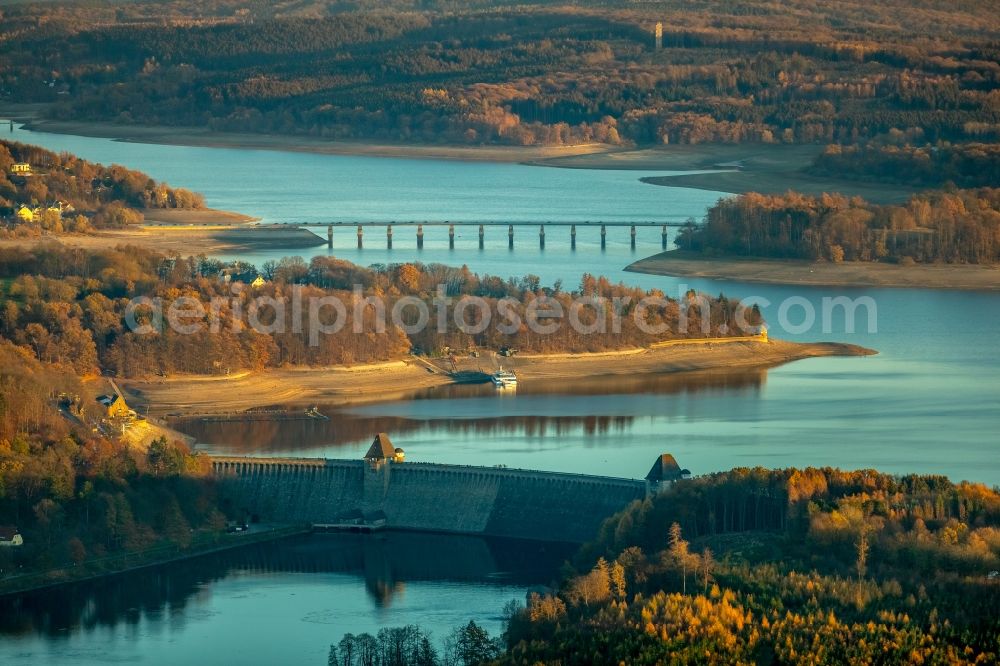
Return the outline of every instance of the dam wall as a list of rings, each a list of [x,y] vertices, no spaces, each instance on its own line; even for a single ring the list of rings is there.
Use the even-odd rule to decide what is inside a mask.
[[[580,543],[594,539],[603,520],[647,494],[647,481],[584,475],[499,468],[388,461],[375,465],[363,460],[296,459],[212,457],[212,465],[223,499],[231,508],[256,516],[260,521],[274,523],[293,522],[326,525],[363,524],[389,528]]]

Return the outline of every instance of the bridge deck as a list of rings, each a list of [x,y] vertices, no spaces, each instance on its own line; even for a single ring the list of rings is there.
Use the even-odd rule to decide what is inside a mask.
[[[532,221],[481,221],[457,220],[453,221],[441,220],[412,220],[368,221],[333,221],[321,223],[304,223],[297,226],[306,227],[349,226],[419,226],[472,226],[497,227],[516,226],[536,227],[543,226],[618,227],[685,227],[687,222],[615,221],[548,221],[544,220]]]

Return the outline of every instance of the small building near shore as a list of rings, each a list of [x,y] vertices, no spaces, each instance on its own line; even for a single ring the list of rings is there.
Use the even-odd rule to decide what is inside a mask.
[[[16,527],[10,526],[0,525],[0,547],[18,547],[24,544],[23,538]]]
[[[375,468],[385,463],[389,462],[402,463],[405,456],[403,449],[399,448],[395,448],[386,433],[378,433],[363,459]]]
[[[690,477],[689,470],[680,468],[674,457],[670,454],[661,454],[656,460],[645,478],[647,483],[647,493],[652,494],[665,491],[677,481]]]
[[[31,175],[31,165],[28,163],[21,162],[12,164],[10,168],[10,172],[12,175],[23,176]]]
[[[29,207],[22,204],[16,211],[15,215],[21,222],[29,223],[33,221],[35,216],[35,211]]]
[[[251,288],[258,289],[266,284],[267,281],[261,276],[259,274],[250,284]]]
[[[111,394],[98,396],[97,401],[103,408],[103,417],[111,419],[120,418],[125,418],[131,415],[132,412],[126,403],[123,397],[116,392]]]

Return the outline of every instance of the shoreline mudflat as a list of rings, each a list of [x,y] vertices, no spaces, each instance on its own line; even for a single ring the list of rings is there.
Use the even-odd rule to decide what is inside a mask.
[[[165,225],[199,227],[204,226],[223,227],[236,227],[258,221],[258,218],[235,212],[210,208],[201,209],[143,209],[144,225]]]
[[[739,258],[709,258],[673,250],[642,259],[626,267],[626,271],[649,274],[800,286],[867,288],[875,287],[1000,291],[1000,266],[972,265],[920,265],[906,266],[869,262],[822,263],[798,260],[745,259]]]
[[[182,417],[213,414],[233,414],[250,409],[280,405],[342,405],[404,399],[417,390],[456,383],[456,379],[427,360],[408,359],[348,367],[316,368],[301,367],[272,369],[257,373],[245,372],[227,376],[181,375],[165,378],[124,380],[120,382],[130,404],[148,405],[150,414]],[[613,352],[521,356],[504,360],[504,365],[516,370],[521,388],[530,388],[531,381],[621,375],[680,373],[718,369],[766,368],[801,359],[831,356],[867,356],[878,352],[858,346],[840,343],[796,343],[773,339],[767,342],[726,342],[721,338],[719,343],[682,345],[652,350],[629,349]]]
[[[131,245],[145,247],[164,253],[175,253],[185,256],[192,254],[192,247],[201,253],[213,254],[260,250],[287,250],[291,253],[325,244],[326,240],[308,229],[291,225],[246,225],[252,218],[224,211],[215,211],[218,215],[200,215],[206,211],[192,211],[197,214],[190,222],[180,215],[155,215],[148,217],[146,223],[123,229],[102,229],[83,234],[45,234],[35,237],[0,239],[0,247],[32,247],[47,243],[57,243],[64,246],[93,250],[98,250]],[[188,211],[167,211],[171,213],[185,213]]]
[[[29,130],[141,143],[360,156],[495,162],[578,169],[654,171],[707,171],[642,178],[648,184],[682,187],[734,194],[757,192],[779,194],[792,190],[817,195],[826,192],[839,192],[849,196],[861,196],[875,203],[897,203],[905,200],[916,190],[897,185],[810,176],[802,172],[824,148],[819,145],[758,144],[709,144],[631,147],[596,143],[565,146],[528,146],[394,143],[359,140],[332,140],[319,137],[239,132],[219,132],[200,127],[165,127],[117,124],[108,122],[51,120],[44,117],[45,104],[0,104],[0,118],[15,118]]]
[[[44,117],[44,105],[7,105],[0,106],[0,118],[11,118],[24,124],[26,130],[115,140],[125,142],[189,146],[381,157],[501,162],[513,163],[603,152],[614,147],[597,143],[563,146],[530,146],[431,144],[410,144],[356,140],[336,140],[304,135],[214,131],[200,127],[178,127],[117,124],[108,122],[51,120]]]

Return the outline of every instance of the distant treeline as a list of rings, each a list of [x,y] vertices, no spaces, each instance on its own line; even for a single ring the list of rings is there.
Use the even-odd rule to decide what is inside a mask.
[[[967,188],[1000,186],[1000,144],[968,143],[917,146],[872,144],[850,146],[832,145],[816,158],[808,172],[816,175],[852,179],[906,184],[927,187],[940,187],[947,184]]]
[[[144,173],[117,165],[105,166],[86,161],[68,153],[55,153],[36,146],[0,140],[0,217],[11,217],[21,205],[42,209],[38,220],[31,221],[34,225],[54,231],[75,229],[79,226],[116,227],[142,221],[141,208],[204,208],[203,196],[181,188],[171,188],[166,183],[157,182]],[[23,176],[10,172],[14,163],[28,163],[32,169],[30,175]],[[60,201],[70,213],[55,211],[46,217],[46,207]],[[81,216],[83,221],[77,223],[76,218]]]
[[[990,264],[1000,262],[1000,189],[981,188],[966,190],[929,192],[913,196],[906,204],[881,206],[869,203],[857,197],[849,199],[840,195],[809,196],[791,192],[773,196],[752,193],[720,201],[708,211],[703,225],[682,228],[675,242],[679,248],[713,256],[741,256],[839,261],[859,261],[932,262]]]
[[[942,5],[935,0],[886,5],[797,1],[793,16],[764,2],[612,2],[573,7],[541,3],[386,2],[263,4],[174,0],[150,8],[142,4],[104,7],[55,2],[6,6],[0,30],[7,62],[0,70],[0,95],[20,101],[53,103],[56,118],[207,127],[212,129],[406,141],[516,144],[762,142],[856,142],[898,131],[930,141],[992,140],[1000,137],[999,22],[988,3]],[[663,50],[653,50],[653,25],[663,21]]]
[[[295,256],[255,267],[244,263],[229,265],[203,257],[172,258],[134,247],[97,251],[50,247],[0,249],[0,276],[7,285],[0,295],[0,335],[27,349],[40,360],[69,365],[80,375],[99,367],[129,376],[168,372],[214,373],[292,364],[326,365],[372,362],[405,356],[414,347],[430,355],[474,348],[495,349],[507,346],[527,351],[595,351],[643,346],[667,338],[739,335],[755,332],[762,319],[756,307],[742,313],[739,301],[688,293],[680,301],[587,275],[575,292],[564,291],[560,282],[544,288],[536,275],[510,279],[474,274],[465,268],[409,263],[364,268],[332,257],[315,257],[308,263]],[[125,323],[129,300],[140,297],[163,299],[165,311],[180,296],[196,298],[208,312],[213,299],[219,301],[217,327],[206,321],[197,333],[183,334],[166,325],[156,333],[135,333]],[[444,298],[477,296],[496,314],[502,299],[521,324],[507,333],[492,324],[478,333],[464,332],[448,310],[445,329],[438,330],[436,297],[441,284]],[[421,330],[407,334],[387,316],[384,329],[378,325],[379,313],[375,305],[354,306],[357,298],[380,297],[388,314],[402,298],[421,301],[434,316]],[[335,296],[346,306],[344,326],[310,344],[309,298]],[[556,302],[563,309],[562,324],[552,334],[541,334],[526,324],[531,303],[546,311]],[[579,311],[580,331],[565,322],[574,295],[606,299],[607,307],[601,315],[593,305]],[[637,321],[635,314],[636,305],[647,295],[659,298]],[[281,313],[266,304],[256,311],[257,296],[288,303]],[[483,321],[481,311],[470,307],[464,322],[473,328]],[[139,324],[154,321],[153,312],[140,307],[134,312]],[[404,325],[413,326],[420,316],[412,307],[402,311]],[[331,327],[339,314],[326,308],[317,321]],[[247,285],[258,273],[269,281],[255,290]],[[614,326],[614,298],[620,299],[620,328]],[[257,312],[261,333],[248,324],[249,312]],[[303,304],[296,324],[295,297]],[[363,332],[354,332],[356,320]],[[638,321],[650,326],[644,331]]]

